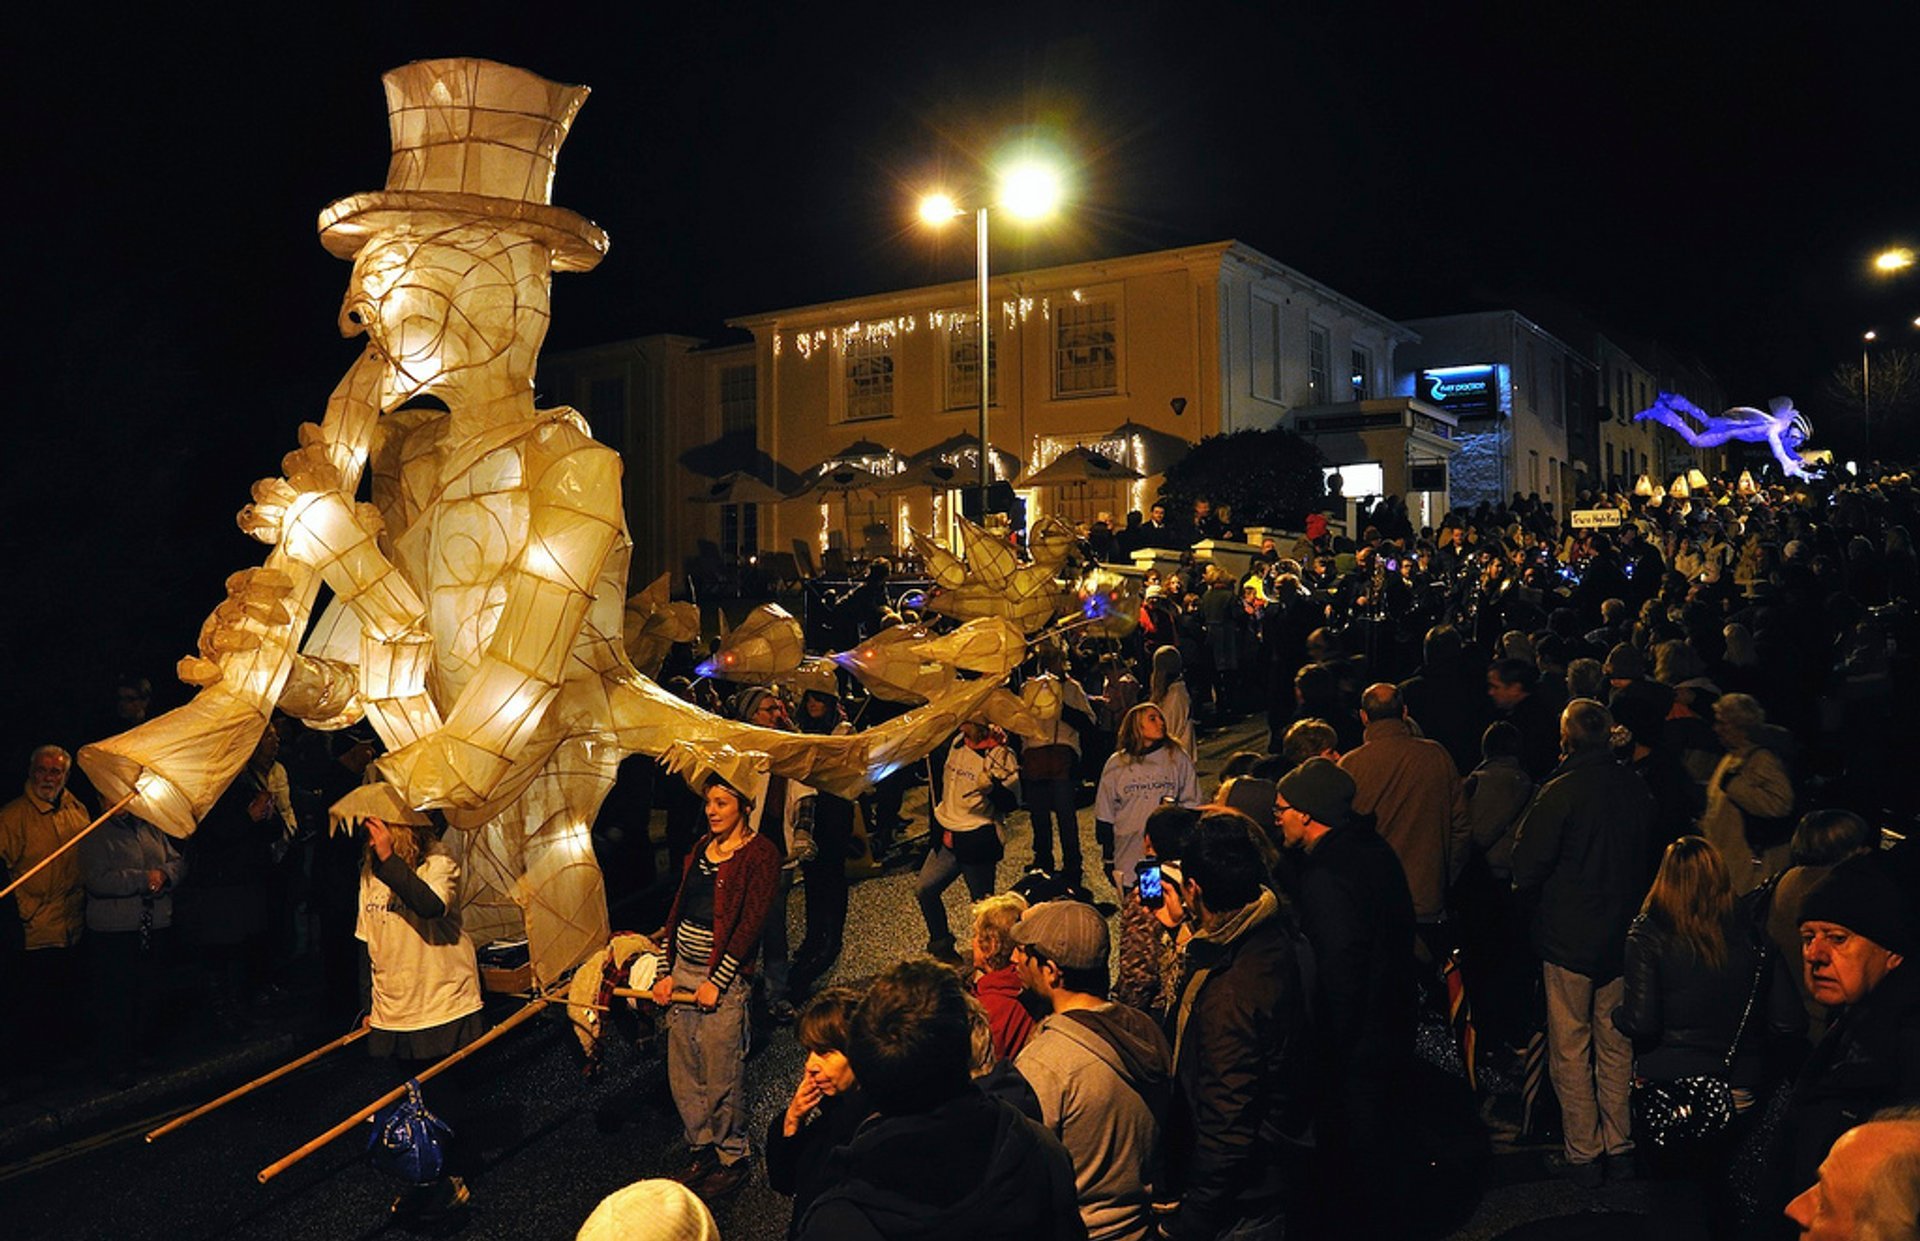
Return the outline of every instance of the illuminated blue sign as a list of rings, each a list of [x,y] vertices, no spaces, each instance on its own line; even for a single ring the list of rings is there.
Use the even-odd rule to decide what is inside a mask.
[[[1457,415],[1495,414],[1499,409],[1499,387],[1497,370],[1493,365],[1479,364],[1428,369],[1420,372],[1418,394],[1421,399]]]

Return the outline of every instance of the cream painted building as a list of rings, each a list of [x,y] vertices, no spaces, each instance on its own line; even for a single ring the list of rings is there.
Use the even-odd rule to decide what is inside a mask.
[[[1195,442],[1209,434],[1276,426],[1294,409],[1386,396],[1394,370],[1394,349],[1413,336],[1390,320],[1239,242],[1224,242],[992,277],[989,442],[1019,458],[1024,468],[1013,480],[1031,519],[1053,512],[1076,521],[1148,507],[1164,468],[1153,449],[1160,436]],[[965,281],[738,317],[729,323],[750,332],[761,382],[757,447],[770,457],[802,473],[824,461],[851,456],[873,465],[871,445],[909,458],[976,432],[979,367],[972,281]],[[762,547],[781,550],[797,539],[875,551],[902,544],[907,528],[944,531],[957,493],[915,488],[884,495],[813,496],[772,506],[759,520]],[[1135,484],[1101,481],[1061,488],[1022,488],[1019,481],[1079,444],[1141,469],[1148,477]],[[969,485],[977,476],[977,455],[964,446],[945,453]]]

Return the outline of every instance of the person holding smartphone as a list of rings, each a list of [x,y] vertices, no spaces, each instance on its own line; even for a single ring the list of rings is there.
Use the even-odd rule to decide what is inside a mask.
[[[1149,702],[1136,705],[1122,720],[1114,753],[1105,764],[1095,798],[1095,819],[1103,840],[1110,834],[1114,842],[1114,855],[1110,879],[1117,895],[1124,896],[1138,887],[1135,865],[1145,856],[1145,828],[1148,815],[1163,802],[1196,807],[1201,802],[1193,761],[1185,748],[1168,736],[1168,723],[1159,706]]]

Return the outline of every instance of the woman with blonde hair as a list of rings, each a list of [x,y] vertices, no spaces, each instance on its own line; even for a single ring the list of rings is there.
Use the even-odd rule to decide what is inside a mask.
[[[1112,852],[1107,861],[1115,893],[1123,897],[1136,886],[1135,866],[1145,855],[1145,828],[1147,817],[1164,802],[1197,807],[1201,801],[1194,766],[1188,751],[1172,738],[1169,721],[1159,705],[1149,702],[1138,704],[1122,719],[1113,754],[1104,767],[1097,789],[1094,810],[1097,834],[1104,846],[1110,840]]]
[[[1164,719],[1167,735],[1190,756],[1195,753],[1195,738],[1191,715],[1191,698],[1183,673],[1183,661],[1178,647],[1163,645],[1155,650],[1152,657],[1149,700],[1160,709]]]
[[[1657,1082],[1702,1075],[1724,1076],[1733,1085],[1737,1108],[1746,1110],[1761,1076],[1764,1032],[1796,1033],[1804,1023],[1791,973],[1766,939],[1745,904],[1737,901],[1730,872],[1717,847],[1701,836],[1684,836],[1669,845],[1626,942],[1623,1002],[1610,1014],[1614,1025],[1634,1043],[1636,1077]]]

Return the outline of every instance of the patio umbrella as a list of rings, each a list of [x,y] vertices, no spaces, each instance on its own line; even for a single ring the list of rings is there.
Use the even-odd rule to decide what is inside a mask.
[[[747,471],[732,471],[722,476],[688,499],[695,503],[728,504],[769,504],[783,502],[788,496]]]
[[[811,475],[797,495],[840,495],[842,500],[842,528],[843,542],[851,548],[847,497],[856,490],[877,493],[886,480],[860,467],[849,465],[836,466],[829,464]]]
[[[962,432],[915,454],[909,460],[910,466],[930,461],[955,465],[959,468],[963,486],[977,485],[978,479],[978,438],[974,434]],[[993,479],[1011,481],[1017,477],[1022,467],[1021,459],[996,445],[993,449]]]
[[[1181,437],[1130,420],[1094,439],[1098,442],[1118,440],[1126,444],[1125,459],[1144,476],[1158,475],[1185,456],[1193,446]]]
[[[799,484],[801,477],[758,447],[751,431],[732,431],[704,444],[691,448],[680,454],[679,462],[693,472],[707,478],[718,479],[733,472],[746,473],[763,480],[770,480],[773,487],[785,495]]]
[[[1141,472],[1083,446],[1078,446],[1063,453],[1041,470],[1028,476],[1024,481],[1026,486],[1055,486],[1082,485],[1096,481],[1136,481],[1144,477]]]

